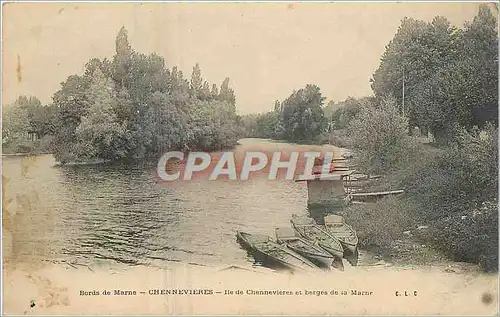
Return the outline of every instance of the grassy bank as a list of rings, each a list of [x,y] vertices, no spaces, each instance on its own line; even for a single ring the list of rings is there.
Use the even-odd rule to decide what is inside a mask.
[[[359,245],[361,249],[366,250],[378,258],[390,262],[402,265],[426,265],[446,262],[448,259],[445,254],[434,246],[427,236],[428,232],[428,226],[418,221],[410,211],[412,207],[407,205],[407,202],[403,199],[395,197],[386,197],[374,203],[370,203],[359,205],[357,204],[349,206],[343,213],[347,223],[351,224],[356,231],[359,238]]]

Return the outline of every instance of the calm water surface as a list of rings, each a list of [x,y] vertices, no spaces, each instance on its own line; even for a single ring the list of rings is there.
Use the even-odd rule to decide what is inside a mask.
[[[130,165],[58,166],[51,155],[30,157],[3,157],[4,197],[4,226],[10,232],[11,248],[5,251],[11,260],[24,263],[49,261],[88,265],[143,265],[166,266],[173,261],[201,265],[246,264],[253,261],[235,240],[236,230],[273,235],[275,227],[288,226],[292,214],[307,214],[307,189],[305,184],[282,180],[269,181],[264,176],[254,177],[247,181],[209,181],[205,178],[191,181],[179,181],[163,185],[157,184],[155,173],[155,161]],[[250,149],[280,150],[307,149],[312,147],[270,142],[262,140],[246,139],[234,151],[242,153]],[[337,149],[330,146],[314,147],[323,151]]]

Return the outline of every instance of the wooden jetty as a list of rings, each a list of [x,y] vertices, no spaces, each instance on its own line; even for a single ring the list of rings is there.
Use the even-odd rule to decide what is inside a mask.
[[[404,190],[398,190],[360,193],[355,191],[361,187],[376,179],[380,179],[381,175],[364,175],[350,168],[354,166],[348,164],[349,160],[342,158],[332,158],[332,168],[329,173],[325,174],[317,173],[307,176],[299,176],[294,180],[298,182],[303,181],[307,182],[308,194],[308,204],[313,205],[344,205],[356,201],[373,201],[385,196],[392,195],[398,195],[404,193]],[[315,167],[319,167],[317,164]]]
[[[392,195],[396,195],[403,194],[405,190],[394,190],[390,191],[373,192],[361,193],[354,193],[350,194],[354,200],[356,200],[369,201],[378,199],[384,196]]]

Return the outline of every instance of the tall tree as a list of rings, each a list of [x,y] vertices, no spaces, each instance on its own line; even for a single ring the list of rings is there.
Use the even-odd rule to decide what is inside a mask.
[[[210,100],[211,98],[211,93],[209,83],[206,81],[204,81],[202,88],[200,92],[200,99],[203,100]]]
[[[128,40],[128,33],[124,26],[119,31],[117,36],[115,42],[116,53],[113,60],[114,76],[113,76],[118,85],[123,87],[130,88],[132,60],[134,52],[131,47]]]
[[[281,111],[279,127],[279,133],[284,139],[292,141],[305,142],[313,140],[326,130],[327,125],[327,121],[324,116],[323,109],[323,103],[325,99],[322,95],[318,86],[314,85],[307,85],[306,87],[293,92],[290,96],[281,103]]]
[[[29,108],[28,109],[29,99],[25,96],[19,96],[17,100],[12,104],[3,107],[2,120],[2,144],[7,147],[18,143],[27,138],[27,134],[31,131],[31,126]]]
[[[211,94],[211,98],[215,100],[218,98],[219,94],[218,88],[216,84],[214,84],[212,85]]]
[[[414,109],[409,107],[413,96],[414,87],[420,83],[426,80],[450,60],[453,46],[453,41],[456,31],[444,17],[437,17],[430,23],[405,17],[402,21],[397,33],[387,46],[382,56],[380,65],[373,75],[372,88],[375,94],[379,99],[390,95],[395,97],[401,111],[410,117],[410,125],[419,125],[414,114]]]
[[[225,78],[221,86],[219,95],[219,99],[222,101],[226,101],[233,105],[235,105],[235,96],[234,91],[233,89],[229,87],[229,78]]]
[[[56,109],[54,124],[54,132],[52,145],[52,149],[55,159],[62,163],[75,160],[74,148],[77,141],[75,135],[76,128],[80,124],[82,116],[86,115],[90,105],[88,97],[86,93],[90,83],[87,77],[75,75],[71,75],[66,81],[61,84],[61,89],[54,94],[53,99],[53,104]]]
[[[188,117],[182,110],[172,103],[167,93],[156,92],[149,97],[148,103],[149,105],[145,118],[144,126],[145,134],[144,144],[149,153],[159,154],[170,149],[181,149],[184,141],[183,131],[187,125]]]
[[[418,121],[432,130],[438,143],[447,143],[454,134],[457,127],[462,126],[470,130],[475,125],[482,127],[488,122],[498,124],[498,44],[495,19],[486,5],[482,5],[472,23],[467,24],[464,30],[458,34],[455,40],[455,48],[453,58],[434,72],[430,78],[415,85],[412,96],[409,102]]]
[[[464,72],[466,84],[464,85],[468,92],[466,101],[468,106],[471,110],[471,121],[469,127],[475,125],[483,127],[487,121],[498,124],[498,28],[497,30],[498,23],[488,4],[484,4],[479,7],[479,11],[471,23],[466,24],[463,34],[459,39],[460,57],[463,61],[461,65],[466,66]]]
[[[200,98],[202,89],[203,87],[203,79],[201,74],[201,70],[199,64],[197,63],[193,68],[192,74],[191,76],[190,87],[191,95],[195,98]]]

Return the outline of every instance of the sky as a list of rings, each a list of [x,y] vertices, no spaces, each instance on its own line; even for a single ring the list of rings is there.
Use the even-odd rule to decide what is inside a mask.
[[[341,101],[349,96],[360,97],[372,94],[369,79],[377,68],[385,48],[396,32],[401,20],[406,16],[430,22],[437,15],[443,16],[458,27],[473,19],[479,7],[478,3],[276,3],[9,3],[3,5],[3,61],[2,105],[10,104],[20,95],[34,95],[45,104],[50,103],[53,94],[68,76],[83,73],[85,63],[92,57],[111,58],[115,50],[115,38],[122,25],[128,30],[130,44],[136,51],[147,54],[156,53],[164,57],[168,68],[178,66],[189,79],[194,64],[199,63],[204,78],[219,85],[228,76],[236,95],[237,110],[240,114],[264,112],[273,109],[275,99],[281,100],[308,84],[317,84],[327,100]]]

